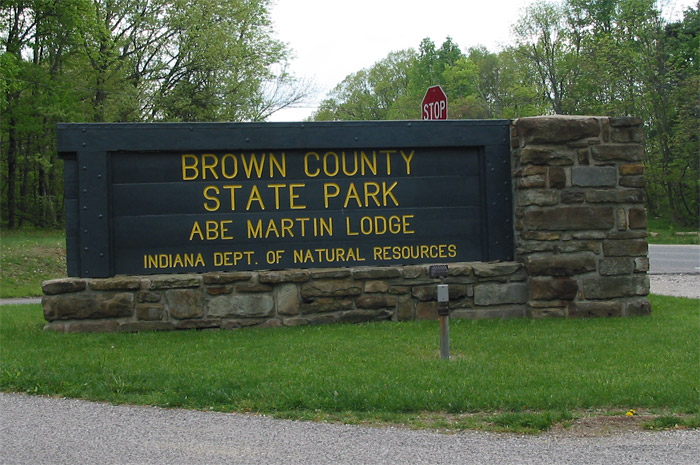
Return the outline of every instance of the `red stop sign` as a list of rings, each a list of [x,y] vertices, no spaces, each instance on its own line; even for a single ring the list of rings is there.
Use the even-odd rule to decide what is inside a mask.
[[[428,88],[422,102],[421,107],[422,120],[447,120],[447,97],[445,93],[439,85]]]

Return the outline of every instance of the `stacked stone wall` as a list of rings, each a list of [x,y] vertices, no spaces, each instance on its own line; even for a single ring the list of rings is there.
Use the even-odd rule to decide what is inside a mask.
[[[532,317],[551,316],[585,317],[592,316],[624,316],[650,313],[647,247],[646,238],[647,219],[644,204],[644,155],[642,121],[635,118],[574,117],[557,116],[518,119],[512,126],[512,158],[516,239],[516,260],[525,266],[529,290],[528,315]]]
[[[450,315],[454,318],[577,317],[642,315],[650,312],[645,210],[643,205],[644,171],[641,120],[634,118],[579,117],[555,116],[517,119],[511,129],[515,261],[496,263],[449,263]],[[43,307],[48,329],[67,332],[102,331],[126,331],[290,326],[383,320],[437,319],[436,280],[428,277],[428,265],[411,266],[212,273],[197,275],[120,276],[104,279],[71,278],[44,282]]]
[[[295,326],[347,322],[351,323],[382,320],[437,319],[436,280],[428,277],[428,266],[406,266],[402,267],[380,267],[217,273],[138,277],[134,276],[99,279],[70,278],[45,282],[43,304],[48,329],[66,332],[157,330]],[[522,317],[526,316],[527,291],[526,274],[521,263],[452,264],[446,281],[449,285],[451,315],[460,318],[499,318]]]

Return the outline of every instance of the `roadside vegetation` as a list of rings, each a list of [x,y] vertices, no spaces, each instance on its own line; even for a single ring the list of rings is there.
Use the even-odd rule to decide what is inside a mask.
[[[0,298],[15,298],[41,295],[41,282],[45,280],[66,277],[65,233],[61,230],[15,230],[9,231],[3,230],[0,234]]]
[[[632,411],[649,419],[649,428],[696,427],[700,424],[700,354],[697,349],[699,300],[652,296],[653,314],[647,317],[570,320],[452,320],[451,325],[451,360],[440,359],[438,326],[432,321],[226,331],[148,332],[132,334],[65,334],[43,331],[43,317],[39,305],[0,306],[0,390],[101,401],[229,412],[256,412],[284,418],[366,424],[400,424],[415,428],[482,429],[501,431],[534,432],[567,425],[591,414],[624,418]]]

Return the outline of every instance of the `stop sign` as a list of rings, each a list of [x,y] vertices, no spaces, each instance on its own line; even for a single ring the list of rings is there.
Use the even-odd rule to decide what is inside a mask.
[[[421,106],[422,120],[447,120],[447,96],[439,85],[428,88],[422,102]]]

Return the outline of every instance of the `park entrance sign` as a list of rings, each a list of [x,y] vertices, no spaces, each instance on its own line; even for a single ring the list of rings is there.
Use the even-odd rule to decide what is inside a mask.
[[[271,123],[59,124],[58,145],[64,165],[69,277],[106,277],[122,274],[140,275],[218,271],[337,267],[503,260],[513,259],[513,238],[509,136],[509,121],[398,121],[391,122]]]

